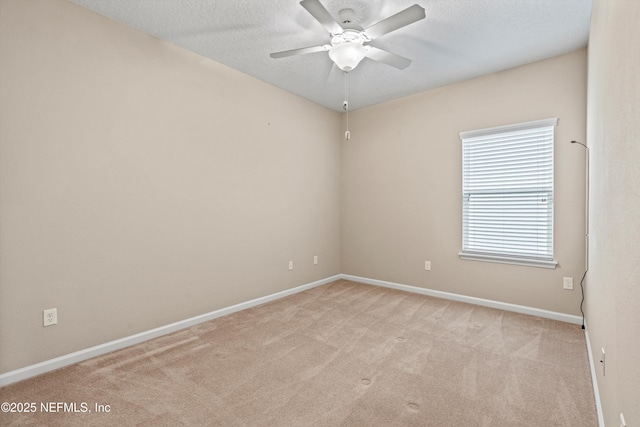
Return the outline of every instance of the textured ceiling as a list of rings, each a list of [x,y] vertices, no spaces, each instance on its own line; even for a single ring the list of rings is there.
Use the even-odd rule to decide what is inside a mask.
[[[376,39],[370,44],[414,60],[408,68],[400,70],[366,58],[348,76],[350,110],[357,109],[475,77],[566,53],[587,46],[592,0],[320,0],[329,12],[336,18],[340,9],[351,8],[356,12],[356,22],[365,28],[416,3],[426,8],[426,18]],[[276,59],[270,58],[269,53],[329,43],[330,37],[326,30],[295,0],[70,0],[77,4],[154,36],[168,41],[334,110],[341,111],[345,93],[344,73],[335,67],[325,52]]]

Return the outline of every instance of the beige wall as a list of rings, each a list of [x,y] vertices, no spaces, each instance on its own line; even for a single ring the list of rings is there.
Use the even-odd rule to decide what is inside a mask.
[[[623,0],[609,1],[595,0],[593,8],[589,52],[588,139],[591,157],[590,180],[590,258],[586,299],[588,331],[597,366],[597,380],[604,412],[604,420],[607,426],[619,426],[619,413],[624,413],[628,426],[640,426],[640,163],[640,17],[640,2]],[[606,353],[606,377],[598,362],[602,347]]]
[[[350,113],[351,140],[342,145],[342,273],[578,315],[581,298],[579,284],[585,265],[585,154],[582,148],[569,142],[574,139],[584,141],[586,125],[586,49],[565,55]],[[461,250],[461,146],[459,132],[534,120],[559,117],[555,140],[555,259],[560,263],[557,269],[549,269],[460,260],[458,254]],[[562,276],[574,277],[575,291],[562,290]],[[424,260],[432,261],[432,271],[424,271]]]
[[[582,277],[584,265],[584,153],[569,140],[585,140],[586,50],[354,112],[350,116],[352,140],[341,141],[340,115],[216,63],[113,22],[62,0],[0,0],[0,373],[329,276],[339,272],[579,315],[580,290],[562,291],[562,276]],[[459,260],[460,240],[460,131],[558,116],[556,139],[556,270]],[[58,307],[59,325],[42,328],[42,309]],[[432,272],[424,272],[423,260],[432,260]],[[295,271],[286,271],[289,259],[295,260]],[[313,254],[320,256],[320,265],[312,265]]]
[[[340,115],[218,64],[108,20],[68,2],[57,0],[0,0],[0,373],[340,273],[339,222]],[[42,328],[42,309],[58,307],[58,326]],[[288,271],[288,260],[295,260],[295,271]],[[317,267],[312,264],[314,254],[321,258]]]

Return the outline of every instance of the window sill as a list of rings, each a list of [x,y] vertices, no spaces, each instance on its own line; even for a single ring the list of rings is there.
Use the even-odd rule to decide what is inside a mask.
[[[459,253],[460,259],[465,260],[492,262],[510,264],[527,266],[554,269],[557,267],[558,262],[554,260],[545,260],[527,259],[511,257],[492,255],[467,253]]]

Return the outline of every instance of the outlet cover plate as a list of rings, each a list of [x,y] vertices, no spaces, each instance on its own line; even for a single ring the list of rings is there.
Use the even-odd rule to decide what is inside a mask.
[[[53,309],[49,309],[43,310],[43,325],[44,327],[51,326],[57,324],[57,309],[55,308],[51,308]]]
[[[573,277],[563,277],[563,289],[568,290],[573,290]]]

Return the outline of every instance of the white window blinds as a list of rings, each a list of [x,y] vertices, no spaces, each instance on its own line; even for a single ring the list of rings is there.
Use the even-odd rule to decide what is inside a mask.
[[[554,128],[557,122],[556,118],[545,120],[461,133],[463,166],[463,248],[460,258],[507,262],[553,268],[556,264],[553,260],[553,210]]]

